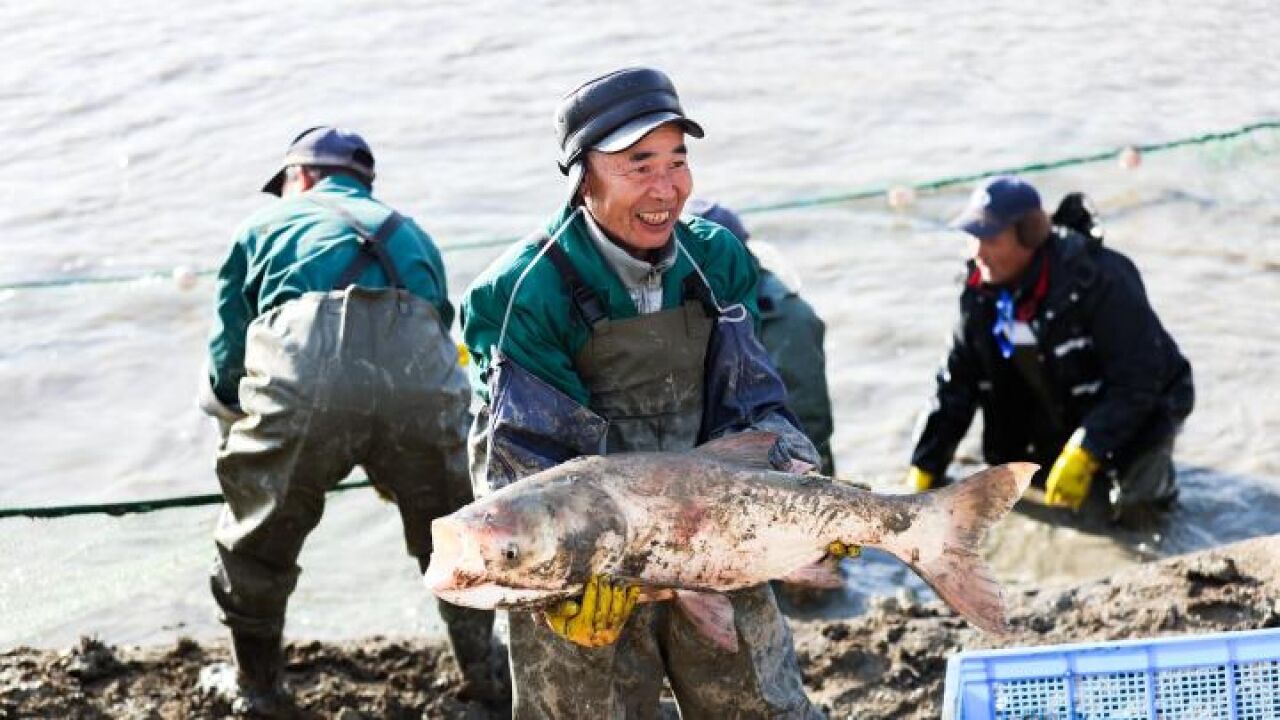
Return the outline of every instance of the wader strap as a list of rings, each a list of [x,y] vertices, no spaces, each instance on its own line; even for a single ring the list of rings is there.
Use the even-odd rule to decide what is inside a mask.
[[[707,317],[714,318],[720,317],[721,313],[715,302],[710,289],[698,273],[692,273],[685,277],[682,284],[682,298],[685,302],[694,301],[700,303]]]
[[[563,249],[544,235],[539,240],[539,246],[545,249],[547,257],[552,263],[570,291],[571,301],[576,312],[589,329],[593,329],[600,323],[608,319],[608,315],[605,305],[597,293],[585,283]]]
[[[396,232],[403,221],[403,217],[393,210],[391,215],[381,224],[372,236],[360,232],[360,251],[344,271],[335,285],[335,289],[343,289],[355,283],[365,269],[371,262],[376,261],[393,287],[397,289],[406,289],[384,244],[386,239]]]
[[[386,240],[398,230],[404,219],[398,212],[392,210],[390,214],[372,234],[350,213],[336,204],[317,197],[311,197],[310,199],[341,216],[346,223],[359,237],[359,253],[346,268],[335,283],[333,289],[343,289],[355,283],[370,263],[376,261],[392,286],[397,289],[406,289],[384,244]]]

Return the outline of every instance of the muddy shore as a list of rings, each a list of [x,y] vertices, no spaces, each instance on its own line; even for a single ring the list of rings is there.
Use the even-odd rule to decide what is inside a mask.
[[[1008,588],[1012,634],[1001,640],[976,632],[939,602],[919,604],[906,597],[881,599],[867,615],[847,621],[793,621],[796,644],[811,697],[837,718],[938,718],[947,656],[961,649],[1160,636],[1280,626],[1280,536],[1270,536],[1137,567],[1106,579],[1070,587],[1012,587]],[[226,646],[182,640],[169,647],[110,647],[86,638],[76,647],[61,651],[20,648],[0,652],[0,718],[57,717],[98,718],[202,718],[227,716],[229,708],[196,690],[201,668],[227,658]],[[357,719],[430,717],[483,719],[500,716],[458,699],[459,681],[438,648],[411,641],[373,639],[341,644],[302,642],[289,645],[288,684],[305,717]]]

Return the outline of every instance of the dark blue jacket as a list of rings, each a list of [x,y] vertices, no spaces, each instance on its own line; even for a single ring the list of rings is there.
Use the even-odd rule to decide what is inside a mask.
[[[1026,459],[1050,466],[1075,428],[1085,427],[1084,447],[1107,466],[1121,470],[1130,459],[1176,430],[1195,405],[1191,367],[1150,306],[1139,271],[1127,257],[1073,231],[1057,228],[1037,254],[1021,290],[1027,293],[1047,265],[1048,289],[1029,323],[1037,338],[1038,369],[1042,391],[1037,394],[1026,372],[1001,355],[993,333],[996,291],[977,281],[974,266],[960,300],[961,315],[945,365],[938,371],[935,401],[920,423],[912,464],[941,478],[978,407],[983,411],[983,454],[989,464]]]

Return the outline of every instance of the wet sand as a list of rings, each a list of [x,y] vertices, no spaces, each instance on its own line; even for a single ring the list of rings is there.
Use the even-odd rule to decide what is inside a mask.
[[[906,596],[878,600],[867,615],[846,621],[793,621],[797,649],[811,698],[837,717],[926,719],[940,716],[947,656],[960,650],[1110,639],[1141,638],[1280,626],[1280,534],[1130,568],[1103,579],[1070,586],[1013,585],[1008,588],[1011,634],[1002,640],[976,632],[938,601],[920,604]],[[37,717],[123,718],[204,718],[226,716],[229,708],[196,690],[201,667],[228,659],[226,646],[185,640],[159,647],[112,647],[84,638],[78,646],[61,651],[18,648],[0,654],[0,718]],[[372,638],[339,644],[314,642],[290,644],[287,681],[304,717],[369,718],[468,718],[476,720],[505,716],[457,699],[458,678],[438,646],[417,641]]]

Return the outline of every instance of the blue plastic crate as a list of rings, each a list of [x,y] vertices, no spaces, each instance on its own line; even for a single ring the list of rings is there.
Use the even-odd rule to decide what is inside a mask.
[[[952,720],[1280,720],[1280,629],[1263,630],[1170,638],[962,652],[948,660],[943,718]]]

